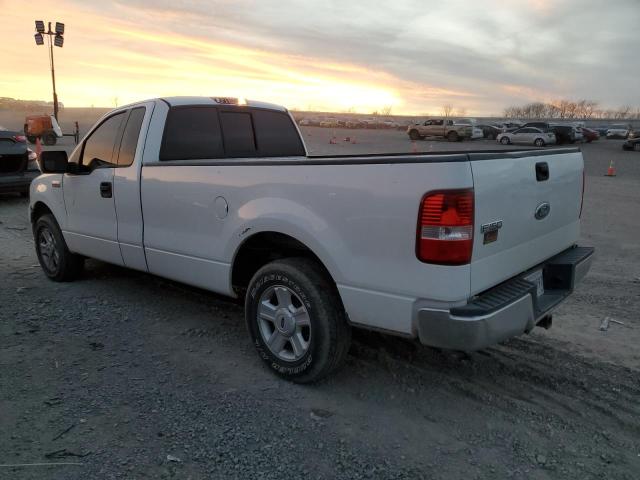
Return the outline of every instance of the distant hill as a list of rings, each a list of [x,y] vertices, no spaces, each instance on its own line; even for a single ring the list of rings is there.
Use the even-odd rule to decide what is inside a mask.
[[[0,97],[0,110],[6,110],[30,112],[36,111],[39,112],[45,109],[45,113],[53,109],[53,102],[49,102],[41,100],[23,100],[6,97]],[[59,108],[64,109],[64,104],[58,101]]]

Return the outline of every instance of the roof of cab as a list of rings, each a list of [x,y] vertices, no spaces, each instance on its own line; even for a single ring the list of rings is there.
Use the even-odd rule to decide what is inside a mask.
[[[287,111],[287,109],[280,105],[264,102],[252,100],[244,100],[239,103],[237,98],[231,97],[215,97],[193,96],[174,96],[172,97],[162,97],[161,100],[165,101],[171,106],[200,105],[226,105],[245,104],[249,106],[282,111]]]

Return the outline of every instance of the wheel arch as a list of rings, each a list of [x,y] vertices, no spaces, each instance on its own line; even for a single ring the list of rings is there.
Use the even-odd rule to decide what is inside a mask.
[[[52,211],[47,204],[40,200],[39,200],[34,203],[31,209],[30,216],[30,220],[33,225],[38,219],[43,215],[47,214],[51,214],[55,219],[55,216]]]
[[[263,266],[272,261],[283,258],[300,257],[312,259],[320,266],[332,283],[336,285],[335,279],[327,265],[313,249],[299,239],[291,235],[273,230],[258,231],[246,238],[239,244],[234,253],[231,264],[230,279],[232,289],[238,294],[246,289],[253,275]]]

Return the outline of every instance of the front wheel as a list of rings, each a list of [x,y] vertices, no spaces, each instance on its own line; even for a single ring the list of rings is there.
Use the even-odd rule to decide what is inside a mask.
[[[275,261],[264,266],[252,278],[245,299],[245,318],[252,341],[263,361],[278,375],[298,383],[307,383],[319,380],[337,369],[345,359],[351,340],[351,330],[335,285],[320,266],[314,261],[304,258],[290,258]]]
[[[507,145],[510,144],[510,141],[508,137],[503,137],[500,139],[500,143],[503,145]]]
[[[38,218],[34,227],[34,237],[37,256],[40,264],[45,274],[51,279],[55,281],[70,281],[76,278],[82,270],[84,263],[84,258],[69,251],[62,235],[62,233],[54,217],[49,213]]]
[[[543,139],[539,138],[534,141],[534,145],[537,147],[544,147],[545,145],[545,143]]]

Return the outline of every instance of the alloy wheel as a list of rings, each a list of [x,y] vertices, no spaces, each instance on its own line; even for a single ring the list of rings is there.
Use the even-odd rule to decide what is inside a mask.
[[[260,297],[257,314],[260,333],[265,344],[274,355],[280,359],[289,362],[300,360],[309,350],[311,338],[311,321],[308,311],[296,293],[284,286],[276,285],[268,288]]]

